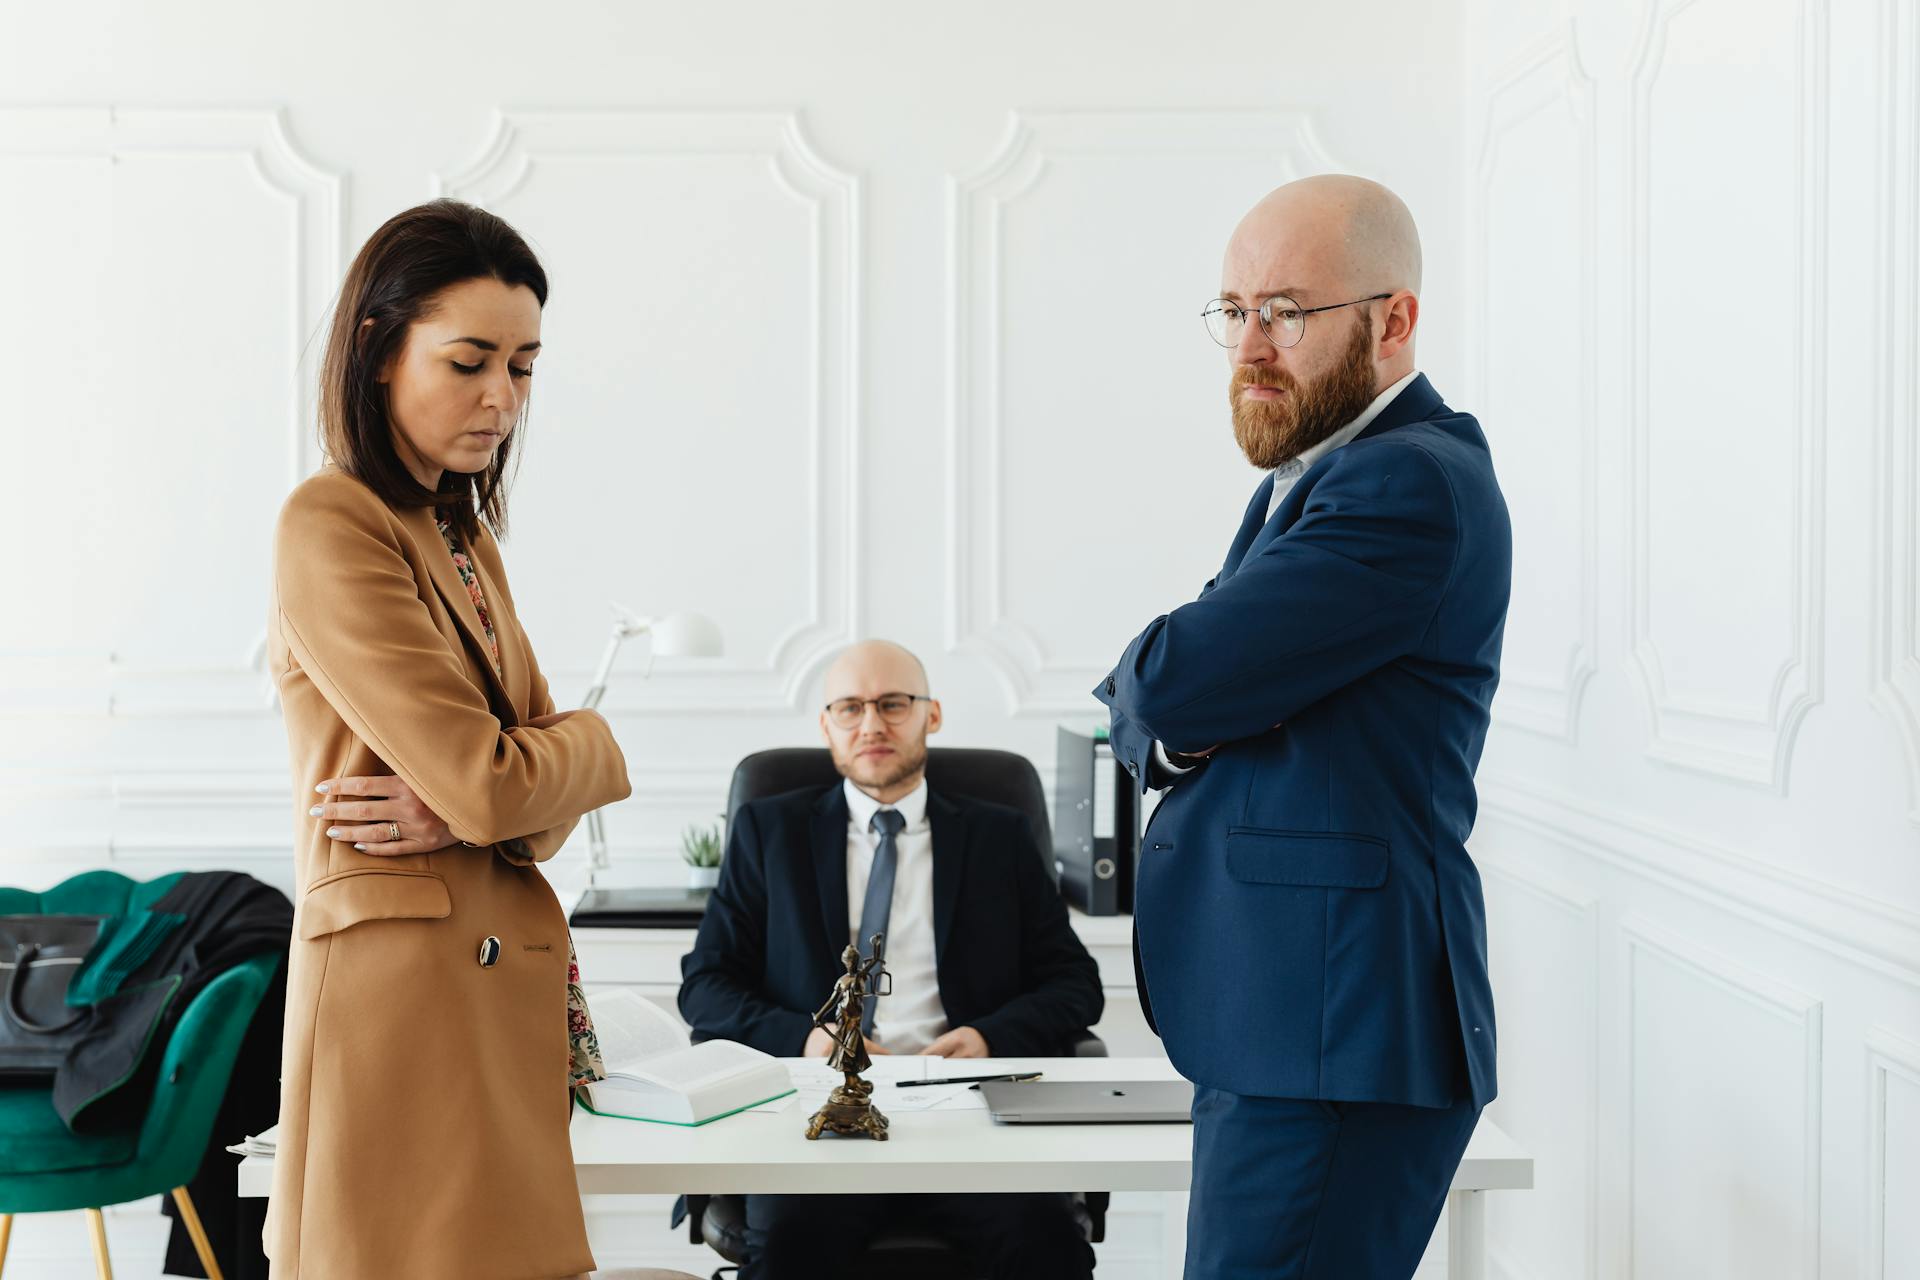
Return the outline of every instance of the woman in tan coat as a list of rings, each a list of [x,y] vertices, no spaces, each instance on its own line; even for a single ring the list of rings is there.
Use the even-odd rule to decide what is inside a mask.
[[[548,284],[538,260],[507,223],[473,207],[441,200],[394,217],[362,248],[343,286],[322,368],[321,424],[329,465],[290,495],[277,526],[270,654],[285,713],[296,794],[297,917],[288,988],[279,1143],[264,1243],[280,1280],[550,1280],[592,1269],[569,1143],[570,1083],[598,1076],[597,1049],[578,989],[565,913],[537,864],[557,853],[580,815],[630,794],[623,757],[606,722],[593,711],[557,712],[514,608],[493,531],[505,525],[504,471],[525,406]]]

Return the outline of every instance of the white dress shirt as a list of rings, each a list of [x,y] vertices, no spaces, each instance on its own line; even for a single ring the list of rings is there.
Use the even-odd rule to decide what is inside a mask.
[[[928,789],[924,779],[916,789],[893,805],[907,825],[897,834],[895,879],[884,948],[894,994],[879,1000],[875,1014],[876,1039],[895,1053],[919,1052],[950,1028],[939,994],[933,908],[933,861],[931,829],[927,813]],[[843,784],[849,812],[847,870],[849,941],[864,948],[865,940],[857,936],[879,834],[870,827],[873,816],[883,806],[847,779]]]
[[[1350,442],[1375,421],[1383,410],[1419,375],[1416,370],[1407,374],[1376,396],[1357,418],[1294,458],[1283,463],[1272,472],[1274,482],[1266,518],[1271,519],[1284,498],[1304,472],[1334,450]],[[1199,766],[1180,766],[1172,763],[1162,743],[1156,741],[1153,748],[1153,762],[1167,774],[1176,776],[1190,772]]]

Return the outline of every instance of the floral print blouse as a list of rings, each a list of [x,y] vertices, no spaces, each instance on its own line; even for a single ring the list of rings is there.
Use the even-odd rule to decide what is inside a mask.
[[[569,934],[566,994],[567,1022],[570,1056],[568,1083],[573,1088],[606,1078],[606,1074],[597,1038],[583,992],[575,948]],[[481,623],[496,674],[502,671],[494,626],[477,575],[450,522],[436,519],[437,525]]]

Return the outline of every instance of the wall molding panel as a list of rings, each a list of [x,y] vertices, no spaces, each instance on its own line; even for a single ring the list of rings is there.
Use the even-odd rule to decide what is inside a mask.
[[[1815,1276],[1820,1270],[1821,1200],[1823,1007],[1821,1001],[1785,983],[1749,969],[1637,914],[1629,914],[1619,925],[1624,954],[1625,1035],[1629,1078],[1626,1101],[1626,1255],[1630,1271],[1637,1272],[1640,1261],[1641,1188],[1637,1173],[1642,1135],[1640,1108],[1643,1099],[1638,1054],[1643,1037],[1641,1005],[1647,975],[1660,971],[1646,967],[1647,959],[1692,978],[1739,1005],[1745,1005],[1787,1025],[1799,1039],[1801,1047],[1800,1117],[1799,1194],[1801,1256],[1793,1274]],[[1661,1265],[1671,1267],[1676,1259],[1660,1256]]]
[[[1601,1114],[1598,1069],[1601,1031],[1600,1014],[1601,899],[1592,891],[1511,855],[1475,855],[1487,884],[1506,887],[1520,901],[1530,902],[1555,921],[1582,954],[1576,989],[1553,1001],[1551,1010],[1534,1007],[1525,1020],[1546,1020],[1568,1009],[1579,1034],[1580,1077],[1573,1082],[1572,1097],[1584,1099],[1581,1124],[1585,1158],[1579,1163],[1582,1238],[1579,1251],[1586,1280],[1595,1280],[1598,1267]],[[1490,1204],[1490,1236],[1508,1241],[1493,1260],[1497,1271],[1516,1276],[1528,1273],[1513,1256],[1514,1242],[1502,1227],[1508,1217],[1529,1222],[1538,1212],[1538,1205],[1496,1200]],[[1496,1005],[1505,1026],[1511,1027],[1517,1006],[1512,993],[1496,989]],[[1510,1090],[1503,1090],[1500,1117],[1511,1111]],[[1490,939],[1498,971],[1498,940]],[[1548,1185],[1537,1180],[1535,1197]]]
[[[1899,1142],[1890,1132],[1889,1090],[1902,1088],[1920,1101],[1920,1045],[1875,1025],[1866,1034],[1866,1059],[1868,1071],[1868,1165],[1865,1181],[1868,1211],[1867,1236],[1862,1256],[1866,1264],[1865,1274],[1873,1280],[1896,1280],[1900,1272],[1888,1269],[1887,1236],[1890,1218],[1906,1216],[1888,1209],[1905,1202],[1894,1200],[1888,1188],[1888,1156],[1920,1149],[1920,1131]]]
[[[1561,453],[1579,459],[1577,564],[1573,571],[1575,600],[1566,628],[1570,633],[1557,670],[1516,670],[1511,663],[1512,616],[1494,718],[1504,724],[1568,743],[1576,742],[1580,700],[1597,666],[1598,527],[1597,286],[1598,242],[1594,84],[1581,64],[1571,19],[1497,75],[1486,94],[1475,184],[1473,293],[1476,401],[1496,418],[1496,390],[1503,382],[1492,373],[1495,321],[1509,314],[1525,315],[1532,306],[1526,298],[1494,299],[1493,266],[1500,258],[1493,218],[1502,207],[1495,184],[1515,172],[1529,185],[1541,187],[1540,166],[1565,155],[1571,181],[1555,211],[1569,231],[1566,247],[1577,262],[1581,304],[1575,308],[1577,337],[1570,350],[1570,368],[1555,371],[1572,386],[1572,421],[1555,421],[1550,426],[1568,439]],[[1511,156],[1515,135],[1528,127],[1552,128],[1555,145],[1546,155]],[[1521,430],[1532,434],[1541,424],[1529,421]]]
[[[1873,702],[1895,725],[1903,749],[1908,783],[1909,820],[1920,825],[1920,586],[1920,400],[1920,368],[1909,354],[1920,348],[1920,165],[1914,153],[1920,145],[1920,15],[1913,4],[1890,1],[1882,6],[1882,79],[1887,111],[1883,112],[1879,203],[1884,220],[1878,231],[1879,284],[1886,342],[1878,350],[1879,363],[1874,537],[1873,541],[1871,662],[1874,682]]]
[[[1802,0],[1797,9],[1794,162],[1797,198],[1790,300],[1797,318],[1790,366],[1793,477],[1787,499],[1791,514],[1791,559],[1775,568],[1789,582],[1789,620],[1781,656],[1767,688],[1748,690],[1736,699],[1689,691],[1671,678],[1676,663],[1652,609],[1650,581],[1654,566],[1674,550],[1656,545],[1651,493],[1653,260],[1659,242],[1654,224],[1652,154],[1656,91],[1668,69],[1668,44],[1676,18],[1708,8],[1706,0],[1656,0],[1632,73],[1631,285],[1629,518],[1632,550],[1629,611],[1632,660],[1652,722],[1647,754],[1664,762],[1784,794],[1794,738],[1806,712],[1822,699],[1825,574],[1825,442],[1827,145],[1826,5],[1823,0]],[[1755,636],[1751,644],[1771,644],[1774,638]]]
[[[1517,778],[1481,776],[1482,811],[1488,818],[1548,837],[1585,856],[1678,891],[1717,910],[1732,913],[1920,991],[1920,916],[1890,903],[1860,895],[1645,818],[1624,816]]]
[[[797,112],[628,109],[599,111],[503,110],[496,112],[491,136],[472,163],[454,174],[434,178],[433,192],[495,208],[538,187],[545,173],[564,163],[570,170],[631,164],[637,159],[679,158],[696,165],[722,156],[762,160],[767,182],[792,202],[807,225],[812,321],[806,340],[810,382],[806,413],[808,471],[792,519],[806,539],[806,605],[803,615],[786,621],[768,653],[690,662],[660,661],[645,681],[633,679],[631,664],[616,670],[604,708],[610,713],[782,713],[800,709],[805,689],[838,648],[859,636],[863,623],[865,498],[862,415],[862,201],[860,177],[829,162],[810,142]],[[586,687],[592,670],[582,667],[549,671],[557,688]]]
[[[317,447],[312,428],[318,352],[316,334],[341,270],[342,211],[346,179],[319,166],[297,142],[283,110],[226,107],[0,106],[0,174],[28,165],[47,166],[114,191],[136,165],[146,175],[166,166],[181,166],[181,182],[190,181],[189,167],[211,160],[238,160],[276,227],[267,234],[282,237],[275,306],[288,335],[278,423],[285,453],[281,476],[289,487],[317,466]],[[89,652],[0,650],[0,699],[9,714],[206,716],[256,715],[267,709],[249,661],[254,635],[231,635],[223,646],[232,659],[183,664],[128,659],[113,645]],[[112,292],[122,283],[103,274],[96,286],[103,326],[128,305]],[[88,423],[89,429],[131,430],[104,406],[90,407],[108,420]],[[113,238],[99,260],[121,268]],[[240,216],[232,207],[221,207],[220,216]],[[20,168],[19,190],[31,189]]]
[[[978,169],[948,179],[949,395],[947,426],[947,647],[984,658],[1003,684],[1010,714],[1021,717],[1084,716],[1097,709],[1088,695],[1106,667],[1058,659],[1046,639],[1010,605],[1007,587],[1009,545],[1006,490],[1005,247],[1007,223],[1020,215],[1021,205],[1063,161],[1086,158],[1151,161],[1157,157],[1271,155],[1274,184],[1336,167],[1316,138],[1309,115],[1299,112],[1110,112],[1014,113],[999,149]]]

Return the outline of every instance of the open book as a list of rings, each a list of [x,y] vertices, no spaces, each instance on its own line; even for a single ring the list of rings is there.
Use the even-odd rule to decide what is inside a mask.
[[[700,1125],[794,1091],[787,1067],[774,1057],[737,1042],[716,1039],[689,1046],[685,1030],[668,1013],[633,991],[616,988],[594,992],[587,1001],[608,1077],[585,1087],[587,1109],[595,1114],[683,1125]]]

